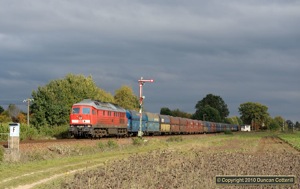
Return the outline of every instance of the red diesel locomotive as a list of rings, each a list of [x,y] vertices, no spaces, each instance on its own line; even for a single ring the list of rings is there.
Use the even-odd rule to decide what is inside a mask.
[[[88,99],[84,100],[72,106],[72,111],[70,115],[70,127],[69,132],[77,138],[80,137],[88,137],[99,138],[112,135],[117,136],[127,136],[127,125],[126,110],[114,104],[95,101]]]

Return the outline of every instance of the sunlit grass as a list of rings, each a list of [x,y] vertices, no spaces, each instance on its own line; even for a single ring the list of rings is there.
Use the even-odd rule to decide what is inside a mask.
[[[283,140],[287,142],[293,146],[295,148],[299,150],[300,150],[300,133],[298,130],[297,132],[285,133],[279,134],[278,136]]]

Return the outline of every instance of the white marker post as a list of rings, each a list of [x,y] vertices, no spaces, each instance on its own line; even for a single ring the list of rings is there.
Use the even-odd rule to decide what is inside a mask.
[[[138,80],[139,84],[139,89],[140,97],[139,101],[140,99],[140,112],[139,110],[140,116],[140,121],[139,126],[138,137],[142,137],[143,134],[142,129],[142,107],[144,98],[145,98],[142,93],[143,93],[142,88],[145,82],[149,82],[152,83],[155,81],[152,79],[148,80],[144,80],[142,76],[140,80]]]
[[[10,136],[9,148],[12,149],[16,149],[17,152],[19,152],[19,142],[20,128],[20,124],[18,123],[11,123],[10,125],[9,123],[10,130],[10,134],[9,138]]]

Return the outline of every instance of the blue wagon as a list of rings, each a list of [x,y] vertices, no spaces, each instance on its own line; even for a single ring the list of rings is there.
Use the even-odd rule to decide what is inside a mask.
[[[128,121],[128,126],[127,124],[129,134],[137,135],[137,134],[140,129],[140,116],[139,112],[131,110],[132,111],[127,111],[126,113]],[[145,113],[143,113],[142,116],[142,131],[145,132],[146,130],[146,123],[147,117]]]
[[[222,124],[220,123],[216,123],[216,132],[222,132],[223,131],[222,127]]]
[[[160,134],[160,121],[159,114],[151,113],[147,112],[145,113],[146,117],[146,134],[151,134],[149,135],[156,134]]]
[[[210,122],[206,121],[204,123],[204,132],[207,133],[211,133],[212,131],[212,126]]]

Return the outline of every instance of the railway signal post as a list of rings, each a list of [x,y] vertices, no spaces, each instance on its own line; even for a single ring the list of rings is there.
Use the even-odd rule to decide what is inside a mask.
[[[148,82],[153,83],[154,81],[153,79],[145,80],[142,76],[140,80],[138,80],[139,84],[139,94],[140,94],[139,96],[140,110],[139,109],[140,119],[139,126],[138,137],[142,137],[143,134],[142,129],[142,117],[143,101],[145,97],[144,95],[143,97],[143,91],[142,86],[143,88],[144,83]]]

